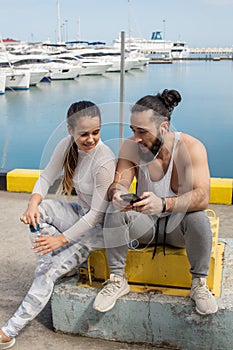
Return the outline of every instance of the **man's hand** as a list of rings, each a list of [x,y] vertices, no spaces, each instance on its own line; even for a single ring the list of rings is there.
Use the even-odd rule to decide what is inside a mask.
[[[144,192],[141,197],[142,199],[138,202],[134,203],[132,206],[133,210],[140,212],[144,214],[151,215],[156,215],[162,212],[163,206],[161,198],[156,196],[153,192]]]
[[[40,253],[43,255],[44,255],[53,251],[63,246],[68,243],[68,242],[64,235],[62,234],[58,236],[51,236],[43,235],[35,240],[35,245],[34,243],[33,249],[35,249],[36,253]]]
[[[112,204],[113,202],[114,207],[120,211],[124,211],[125,212],[131,210],[133,210],[133,206],[129,204],[130,203],[124,201],[120,196],[122,194],[121,191],[116,191],[113,195],[112,200]]]

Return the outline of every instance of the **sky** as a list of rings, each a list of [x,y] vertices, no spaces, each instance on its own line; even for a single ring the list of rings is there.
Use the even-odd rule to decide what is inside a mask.
[[[162,31],[166,40],[185,40],[190,47],[231,47],[233,43],[233,0],[168,0],[162,1],[150,0],[60,0],[60,16],[61,40],[72,41],[79,39],[86,41],[103,41],[110,46],[121,31],[125,31],[126,35],[150,39],[153,31]],[[58,41],[57,0],[0,0],[0,37],[5,38],[11,38],[19,40],[36,42],[49,40],[54,43]]]

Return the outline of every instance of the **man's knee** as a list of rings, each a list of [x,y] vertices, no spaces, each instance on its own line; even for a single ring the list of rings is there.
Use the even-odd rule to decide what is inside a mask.
[[[111,203],[108,208],[105,217],[105,221],[104,226],[107,228],[111,228],[118,227],[122,225],[125,225],[127,220],[126,219],[126,212],[122,212],[118,210],[115,209]]]
[[[196,211],[198,212],[194,212],[188,213],[186,214],[183,220],[183,226],[185,233],[190,231],[194,233],[196,236],[205,234],[208,235],[212,236],[209,219],[205,211]]]

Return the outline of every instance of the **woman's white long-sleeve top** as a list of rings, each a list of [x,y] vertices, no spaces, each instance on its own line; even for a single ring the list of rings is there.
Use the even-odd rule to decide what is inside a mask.
[[[116,162],[114,153],[100,140],[93,150],[87,153],[79,150],[78,155],[78,164],[75,170],[73,181],[73,187],[75,188],[78,198],[78,202],[82,209],[84,214],[74,225],[63,233],[69,242],[75,241],[84,233],[94,227],[99,223],[102,223],[106,209],[108,205],[107,196],[107,191],[114,178]],[[41,174],[35,185],[32,193],[39,193],[44,199],[47,194],[50,187],[54,182],[61,175],[64,156],[68,147],[70,146],[71,136],[68,136],[60,141],[56,147],[48,164]]]

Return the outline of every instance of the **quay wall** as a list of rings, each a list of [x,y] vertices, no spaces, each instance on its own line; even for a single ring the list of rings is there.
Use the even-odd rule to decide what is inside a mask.
[[[31,192],[33,188],[35,183],[39,177],[41,172],[40,170],[32,169],[10,169],[0,168],[0,190],[4,191],[15,192]],[[211,177],[210,186],[210,199],[209,203],[214,204],[224,204],[229,205],[233,204],[233,179],[229,178],[217,178]],[[60,181],[58,178],[50,188],[49,193],[56,193]],[[136,183],[134,180],[131,186],[130,191],[135,192]]]

